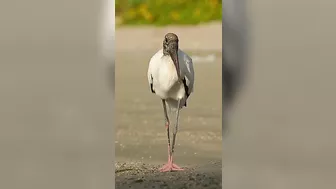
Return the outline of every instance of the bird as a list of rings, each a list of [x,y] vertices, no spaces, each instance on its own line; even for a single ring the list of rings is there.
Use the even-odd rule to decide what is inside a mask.
[[[164,166],[159,169],[160,172],[183,171],[184,169],[180,167],[173,162],[173,157],[175,142],[179,124],[179,114],[181,109],[187,106],[187,101],[194,89],[194,69],[191,57],[179,48],[179,37],[174,33],[167,33],[164,37],[163,46],[159,51],[152,56],[149,62],[147,75],[150,91],[161,99],[163,109],[163,113],[165,121],[165,127],[167,131],[168,145],[168,161]],[[170,142],[170,133],[169,129],[170,125],[169,117],[167,113],[167,108],[176,115],[175,120],[176,118],[175,126],[173,130],[173,134],[172,145]]]

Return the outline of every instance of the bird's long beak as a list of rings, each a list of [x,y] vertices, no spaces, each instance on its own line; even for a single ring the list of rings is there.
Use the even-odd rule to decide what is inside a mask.
[[[174,51],[170,51],[170,55],[174,63],[177,73],[178,79],[180,79],[180,71],[178,57],[178,50],[172,50]]]

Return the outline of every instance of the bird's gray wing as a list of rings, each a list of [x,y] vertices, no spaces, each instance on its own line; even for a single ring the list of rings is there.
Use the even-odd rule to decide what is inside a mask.
[[[186,53],[183,58],[185,63],[186,69],[182,69],[185,70],[184,76],[185,74],[184,80],[185,78],[185,83],[188,89],[187,92],[188,93],[187,96],[188,96],[193,92],[194,88],[194,82],[195,76],[193,64],[191,57],[189,57]]]

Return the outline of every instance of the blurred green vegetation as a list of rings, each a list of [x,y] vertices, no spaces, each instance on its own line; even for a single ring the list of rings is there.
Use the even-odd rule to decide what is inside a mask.
[[[115,0],[116,10],[116,16],[118,20],[119,24],[132,25],[168,25],[172,24],[177,25],[186,25],[197,24],[217,20],[221,20],[222,18],[221,14],[222,10],[222,0]]]

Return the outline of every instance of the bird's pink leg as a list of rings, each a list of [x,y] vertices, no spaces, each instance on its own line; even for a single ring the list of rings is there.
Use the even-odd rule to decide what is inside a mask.
[[[168,163],[164,165],[164,166],[159,169],[161,173],[162,172],[167,172],[165,171],[163,170],[167,170],[169,167],[169,163],[171,159],[170,154],[170,147],[168,143]]]
[[[179,109],[178,108],[176,115],[176,123],[175,127],[176,127],[174,131],[173,136],[172,148],[170,151],[170,141],[168,144],[168,153],[169,157],[168,158],[168,162],[161,170],[161,172],[174,171],[182,171],[183,169],[175,164],[173,162],[173,155],[175,142],[176,136],[177,131],[178,127]],[[178,100],[177,108],[178,107],[180,106],[180,100]],[[169,132],[169,126],[167,130]],[[168,133],[168,137],[169,135]]]
[[[165,126],[167,130],[168,144],[168,162],[163,167],[159,169],[161,172],[178,171],[184,170],[178,166],[177,165],[173,163],[172,152],[170,147],[169,124],[169,120],[167,114],[165,101],[163,100],[162,100],[164,111],[166,122]]]
[[[180,171],[184,170],[184,169],[180,167],[173,163],[173,158],[171,154],[170,156],[170,147],[168,144],[168,161],[164,166],[159,169],[161,173],[162,172],[178,171]]]
[[[166,164],[161,168],[160,167],[160,172],[164,172],[179,171],[183,171],[184,169],[173,163],[173,158],[171,157],[168,158],[168,163]]]

